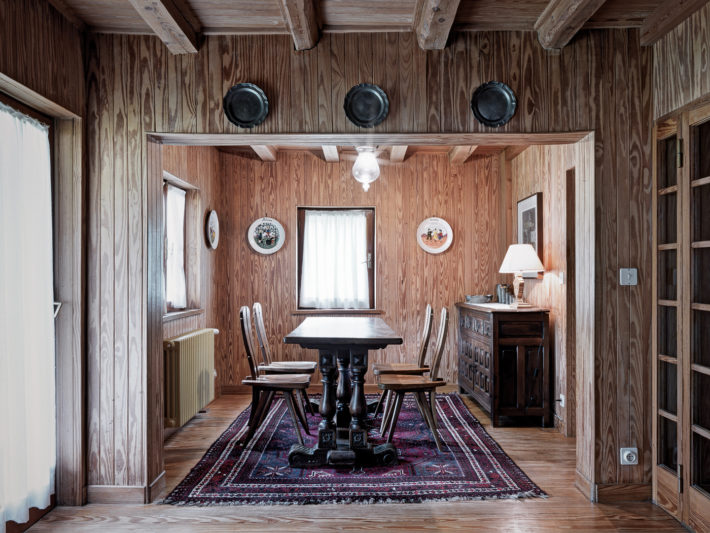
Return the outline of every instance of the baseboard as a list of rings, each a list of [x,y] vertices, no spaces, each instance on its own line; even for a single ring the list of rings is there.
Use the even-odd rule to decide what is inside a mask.
[[[119,504],[130,503],[142,504],[146,502],[146,486],[91,485],[87,486],[87,503]]]
[[[244,385],[222,385],[220,389],[220,395],[226,395],[247,394],[251,394],[251,387]]]
[[[586,498],[592,502],[596,502],[597,495],[596,494],[596,488],[594,484],[583,474],[576,470],[575,471],[575,486]]]
[[[649,483],[622,483],[618,484],[596,484],[597,503],[612,503],[638,501],[650,501],[652,496],[652,485]]]
[[[163,470],[148,487],[146,495],[146,503],[151,503],[158,498],[165,488],[166,486],[166,481],[165,470]]]

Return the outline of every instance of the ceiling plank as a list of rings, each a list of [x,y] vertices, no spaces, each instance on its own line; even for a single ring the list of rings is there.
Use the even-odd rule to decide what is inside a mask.
[[[408,146],[406,145],[399,145],[395,146],[392,146],[390,150],[390,161],[395,162],[403,162],[405,158],[407,152]]]
[[[280,5],[286,25],[289,29],[293,39],[296,50],[307,50],[315,47],[319,39],[319,32],[318,21],[313,0],[280,0]]]
[[[251,147],[256,154],[260,157],[262,161],[272,162],[276,161],[277,150],[274,146],[262,145],[251,145]]]
[[[418,0],[416,6],[414,16],[414,27],[420,47],[425,50],[431,50],[444,49],[446,45],[450,31],[459,7],[460,0]]]
[[[200,29],[198,20],[185,0],[129,0],[139,14],[166,46],[172,54],[193,54],[198,52],[200,37],[199,33]]]
[[[641,27],[640,40],[642,46],[647,46],[652,45],[680,23],[706,4],[708,0],[664,0],[655,11],[646,17]]]
[[[64,0],[49,0],[49,3],[61,14],[73,25],[81,32],[82,32],[86,29],[86,25],[82,19],[78,17],[74,9],[69,6]]]
[[[519,155],[529,147],[529,145],[513,145],[515,146],[510,146],[505,149],[505,156],[507,161],[510,161]]]
[[[538,34],[538,40],[545,49],[562,49],[607,0],[551,0],[538,19],[534,27]]]
[[[339,154],[338,147],[334,145],[322,145],[322,149],[324,157],[327,162],[338,162],[340,159]]]
[[[478,147],[477,145],[466,145],[464,146],[454,146],[449,152],[449,158],[451,164],[462,164],[475,152]]]

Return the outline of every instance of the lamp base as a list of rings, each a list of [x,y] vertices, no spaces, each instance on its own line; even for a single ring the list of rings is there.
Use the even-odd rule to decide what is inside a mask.
[[[513,286],[514,289],[515,301],[513,305],[514,308],[528,308],[533,307],[531,303],[525,302],[524,297],[524,280],[521,271],[515,274]]]

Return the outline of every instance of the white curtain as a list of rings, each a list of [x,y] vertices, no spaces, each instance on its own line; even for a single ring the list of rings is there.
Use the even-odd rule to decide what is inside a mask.
[[[28,511],[30,507],[45,508],[50,504],[50,495],[54,493],[56,448],[55,393],[55,339],[53,309],[53,271],[50,154],[47,128],[36,121],[0,104],[0,532],[5,532],[5,521],[26,522],[29,518]]]
[[[305,213],[300,298],[300,307],[325,308],[369,308],[369,291],[367,261],[367,227],[366,212],[361,210],[326,211],[322,210],[307,210]]]
[[[173,308],[181,309],[186,307],[186,284],[184,258],[185,249],[184,228],[185,204],[186,192],[179,188],[168,184],[166,196],[166,300],[169,306]]]

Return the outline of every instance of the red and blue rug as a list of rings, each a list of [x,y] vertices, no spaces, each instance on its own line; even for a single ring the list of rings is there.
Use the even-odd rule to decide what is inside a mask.
[[[466,407],[458,394],[437,395],[438,417],[444,452],[439,452],[412,398],[405,399],[393,441],[399,452],[399,465],[386,467],[292,469],[288,464],[288,452],[295,439],[294,429],[283,400],[276,402],[264,423],[250,443],[244,448],[239,442],[246,430],[249,410],[244,411],[217,440],[182,482],[169,494],[164,503],[181,505],[300,504],[344,503],[393,503],[536,497],[547,496],[525,474],[488,434]],[[319,416],[308,417],[312,435],[316,435]],[[375,445],[383,442],[377,429],[371,429],[370,440]],[[306,446],[315,445],[315,437],[306,437]]]

